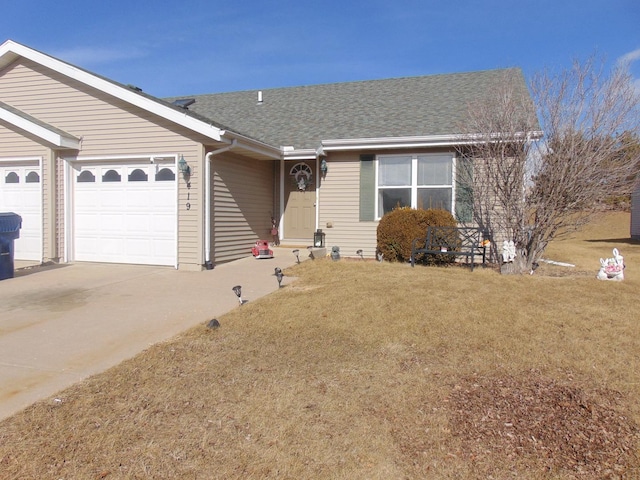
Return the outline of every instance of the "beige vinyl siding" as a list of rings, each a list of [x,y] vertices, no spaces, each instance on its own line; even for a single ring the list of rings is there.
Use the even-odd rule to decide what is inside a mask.
[[[334,245],[340,247],[341,256],[355,257],[357,250],[362,249],[366,257],[375,258],[377,221],[359,221],[359,196],[360,152],[351,152],[346,153],[332,154],[328,157],[328,172],[325,178],[321,180],[319,196],[319,226],[325,234],[325,243],[329,252]]]
[[[0,90],[2,101],[44,122],[81,139],[81,150],[77,152],[65,152],[58,157],[68,160],[90,157],[109,158],[131,155],[158,155],[162,154],[183,155],[193,171],[188,183],[178,174],[178,268],[196,269],[203,264],[202,222],[203,212],[201,202],[204,197],[201,179],[203,156],[202,144],[206,139],[184,128],[148,112],[25,59],[21,59],[0,72]],[[61,256],[64,234],[64,220],[58,219],[59,250]],[[62,216],[64,202],[62,185],[58,183],[58,210]],[[25,151],[24,140],[14,139],[15,144]],[[62,167],[58,166],[59,181],[62,177]]]
[[[270,219],[274,203],[273,162],[251,160],[229,153],[219,155],[211,157],[211,167],[213,187],[211,211],[212,215],[211,250],[214,264],[230,261],[250,255],[250,250],[257,239],[270,240]]]
[[[47,147],[13,130],[4,122],[0,121],[0,158],[46,156],[49,150]]]
[[[638,240],[640,240],[640,183],[638,183],[635,188],[632,194],[631,219],[631,226],[630,228],[631,238]]]
[[[100,156],[107,152],[111,155],[146,154],[150,151],[159,152],[178,152],[182,150],[191,132],[151,113],[47,69],[25,59],[0,74],[0,89],[4,102],[46,123],[54,126],[81,139],[81,156]]]

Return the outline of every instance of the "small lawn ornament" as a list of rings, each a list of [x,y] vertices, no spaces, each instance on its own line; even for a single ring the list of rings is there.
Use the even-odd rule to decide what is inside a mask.
[[[273,258],[273,251],[269,247],[269,243],[265,240],[258,240],[252,248],[252,252],[253,256],[257,259]]]
[[[361,249],[360,249],[356,251],[356,253],[363,261],[364,259],[363,254],[363,250]]]
[[[330,254],[333,261],[334,260],[335,261],[340,260],[340,248],[337,246],[333,246]]]
[[[295,249],[291,252],[295,255],[296,259],[296,261],[299,265],[300,261],[299,256],[299,249]]]
[[[277,279],[279,287],[279,288],[281,287],[281,283],[284,275],[281,269],[282,268],[276,267],[275,270],[275,275]]]
[[[502,259],[503,263],[512,263],[516,256],[516,249],[515,244],[513,240],[508,241],[504,240],[503,244]]]
[[[271,233],[273,239],[273,243],[275,246],[279,246],[280,242],[279,238],[279,234],[278,225],[276,219],[273,217],[271,217],[271,224],[270,235]]]
[[[625,266],[623,257],[619,252],[617,248],[614,248],[612,252],[614,256],[606,259],[600,258],[601,267],[597,275],[597,279],[602,280],[607,280],[620,281],[624,280],[624,272]]]

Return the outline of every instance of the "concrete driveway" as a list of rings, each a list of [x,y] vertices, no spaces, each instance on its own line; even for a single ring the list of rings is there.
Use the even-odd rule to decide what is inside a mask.
[[[212,270],[197,272],[184,272],[165,267],[80,263],[67,265],[16,270],[16,278],[0,281],[0,420],[83,379],[107,369],[161,341],[166,340],[191,327],[204,323],[240,306],[231,288],[241,284],[243,300],[250,302],[278,289],[278,284],[274,274],[274,267],[286,268],[294,264],[296,260],[290,249],[274,248],[274,259],[256,259],[250,257],[218,266]],[[292,279],[284,278],[283,285]]]

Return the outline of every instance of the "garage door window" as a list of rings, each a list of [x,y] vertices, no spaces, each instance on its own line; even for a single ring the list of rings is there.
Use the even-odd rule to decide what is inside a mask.
[[[5,183],[10,184],[19,183],[19,176],[14,172],[10,172],[6,175],[5,179]]]
[[[171,169],[167,168],[163,168],[156,174],[155,179],[157,181],[174,181],[175,179],[175,174]]]
[[[121,176],[117,171],[113,170],[109,170],[103,175],[102,180],[104,183],[109,182],[120,182],[121,180]]]
[[[140,181],[145,182],[149,179],[147,175],[143,170],[139,169],[135,169],[129,174],[128,179],[129,182],[135,182]]]
[[[26,183],[38,183],[40,182],[40,178],[38,173],[34,171],[32,171],[27,174],[26,179],[25,178]]]
[[[91,183],[95,182],[95,177],[93,173],[91,171],[85,170],[80,173],[77,178],[77,182],[80,183]]]

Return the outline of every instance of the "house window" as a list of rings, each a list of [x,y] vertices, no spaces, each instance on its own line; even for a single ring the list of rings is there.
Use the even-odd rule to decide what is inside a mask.
[[[397,155],[379,156],[377,164],[377,219],[395,208],[408,206],[414,208],[428,209],[433,208],[443,209],[453,212],[453,174],[454,162],[452,154],[426,154],[424,155]]]

